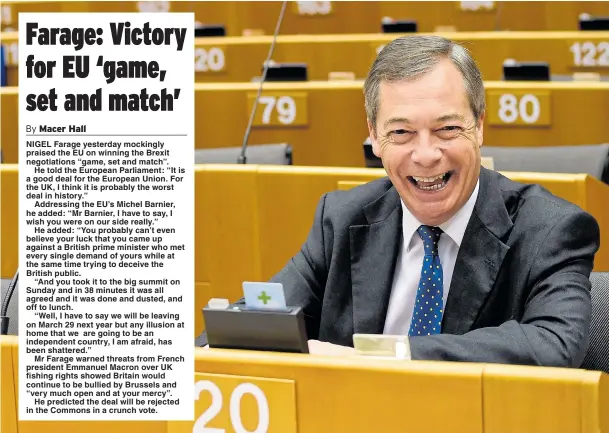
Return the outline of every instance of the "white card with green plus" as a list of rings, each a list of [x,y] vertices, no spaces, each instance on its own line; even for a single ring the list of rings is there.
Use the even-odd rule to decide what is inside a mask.
[[[256,282],[243,282],[242,284],[246,306],[250,308],[265,309],[282,309],[286,308],[286,304],[283,285],[280,283]]]

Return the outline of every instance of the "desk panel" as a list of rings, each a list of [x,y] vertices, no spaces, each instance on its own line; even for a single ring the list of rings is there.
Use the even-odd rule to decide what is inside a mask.
[[[428,363],[376,360],[361,358],[332,358],[317,356],[197,349],[195,371],[205,373],[291,380],[295,382],[296,400],[285,399],[285,406],[295,406],[299,433],[328,432],[338,433],[349,432],[388,432],[447,433],[458,432],[469,433],[482,432],[480,408],[481,383],[483,364]],[[182,433],[187,430],[172,430],[173,423],[169,423],[169,432]],[[284,409],[271,406],[270,411]],[[224,401],[231,400],[229,395],[223,397]],[[434,405],[428,404],[429,399],[434,400]],[[440,412],[447,416],[436,416]]]
[[[434,33],[465,45],[469,49],[477,63],[485,80],[492,81],[503,80],[503,62],[507,59],[522,61],[545,61],[549,63],[551,74],[558,76],[570,76],[576,72],[593,72],[609,76],[609,32],[476,32]],[[379,50],[385,45],[399,36],[395,34],[360,34],[330,35],[290,35],[278,37],[272,59],[277,62],[300,62],[308,64],[308,80],[317,81],[327,80],[331,72],[354,72],[356,79],[364,79]],[[246,82],[261,75],[262,65],[267,56],[272,39],[270,35],[253,37],[199,38],[195,39],[195,78],[197,82]]]
[[[368,136],[361,81],[343,82],[267,83],[263,94],[279,95],[291,103],[281,107],[276,103],[280,97],[259,105],[259,111],[268,112],[268,125],[254,127],[250,136],[250,144],[286,142],[293,146],[294,165],[312,165],[360,167],[365,165],[361,142]],[[606,114],[609,110],[609,83],[553,83],[485,82],[488,106],[484,132],[485,145],[510,146],[552,146],[602,143],[609,141],[609,131],[606,127]],[[248,95],[257,90],[255,83],[232,83],[228,84],[196,84],[196,105],[201,121],[196,124],[196,147],[203,148],[236,145],[241,143],[249,115],[247,108]],[[270,119],[284,115],[287,119],[296,118],[301,108],[308,110],[308,121],[306,126],[287,124],[274,126],[270,124]],[[295,94],[307,93],[307,106],[298,106]],[[578,129],[572,125],[586,125]]]
[[[293,146],[293,161],[295,165],[365,167],[362,143],[368,135],[361,81],[333,82],[284,83],[266,83],[258,109],[259,125],[252,128],[249,144],[288,143]],[[609,143],[609,130],[606,125],[609,108],[609,82],[601,83],[577,82],[565,83],[485,82],[488,106],[484,134],[484,145],[509,146],[550,146]],[[197,149],[240,146],[250,114],[248,110],[252,95],[256,94],[258,87],[255,83],[221,83],[205,84],[197,83],[195,89],[195,114],[198,120],[195,126],[195,145]],[[18,87],[0,88],[0,102],[3,108],[1,118],[2,129],[0,134],[6,164],[18,162],[17,103]]]
[[[297,433],[296,407],[293,403],[295,399],[295,384],[294,380],[205,373],[197,372],[195,376],[195,416],[194,427],[192,422],[168,422],[168,433],[187,433],[203,431],[210,432],[232,432]]]
[[[604,433],[609,425],[609,376],[603,373],[574,369],[550,368],[488,364],[385,360],[360,357],[330,357],[283,353],[204,349],[195,349],[195,399],[199,400],[194,422],[14,422],[18,398],[17,388],[2,387],[2,429],[10,433],[42,431],[53,433],[102,432],[106,431],[119,432],[186,433],[204,425],[238,432],[234,425],[241,424],[245,431],[253,431],[266,417],[269,433],[366,432],[374,431],[397,432],[521,433],[526,430],[541,433]],[[18,376],[18,345],[16,337],[0,337],[3,383],[15,383]],[[217,408],[213,415],[210,408],[214,400]],[[203,413],[207,413],[207,423],[203,419]]]
[[[203,209],[202,218],[196,220],[196,225],[206,238],[205,242],[196,244],[195,256],[204,258],[207,267],[206,271],[209,297],[202,302],[203,306],[212,297],[228,298],[233,302],[242,296],[241,283],[246,280],[255,281],[260,280],[259,251],[260,240],[259,233],[256,166],[246,165],[225,166],[221,165],[197,165],[195,175],[195,194],[196,206]],[[200,309],[197,315],[202,315]]]
[[[12,279],[18,267],[18,253],[19,249],[18,236],[18,224],[19,220],[18,213],[19,198],[18,187],[18,171],[16,165],[0,165],[0,256],[1,260],[0,267],[0,278]]]
[[[609,412],[606,407],[609,407],[609,375],[600,373],[594,375],[590,375],[582,380],[582,388],[581,392],[582,396],[582,432],[586,433],[605,432],[609,432]]]
[[[541,433],[567,432],[572,433],[587,433],[606,432],[609,425],[609,413],[606,409],[609,405],[609,376],[598,372],[586,372],[575,369],[549,368],[537,368],[525,366],[486,365],[483,377],[484,401],[484,432],[495,433],[520,433],[526,431]]]
[[[249,139],[249,144],[288,143],[293,147],[293,164],[298,165],[321,165],[361,167],[365,166],[362,144],[367,135],[367,131],[361,86],[359,82],[312,82],[308,83],[266,83],[258,109],[268,124],[253,127]],[[250,114],[248,110],[248,98],[257,93],[258,87],[255,83],[205,84],[197,83],[195,101],[197,116],[200,120],[195,126],[196,148],[237,146],[241,144]],[[306,125],[295,125],[289,121],[298,118],[301,110],[306,110]],[[299,104],[299,96],[306,93],[306,104]],[[277,124],[279,119],[283,119],[287,123]]]
[[[484,78],[490,81],[503,80],[503,60],[512,59],[519,61],[547,61],[553,76],[569,76],[577,72],[593,72],[609,76],[609,32],[480,32],[436,33],[466,45],[476,60]],[[330,72],[344,71],[353,72],[357,79],[364,79],[379,49],[399,35],[392,34],[353,34],[329,35],[283,35],[278,37],[273,57],[276,62],[302,62],[308,64],[308,78],[313,81],[327,80]],[[272,39],[271,35],[246,37],[216,37],[195,39],[195,78],[197,82],[248,82],[261,75],[262,63],[266,59]],[[5,47],[7,64],[7,86],[18,86],[18,41],[16,32],[2,34],[2,43]]]
[[[0,390],[0,430],[4,433],[17,433],[17,420],[18,420],[16,395],[17,391],[15,380],[16,375],[14,372],[16,368],[13,361],[13,352],[18,350],[16,337],[8,337],[0,336],[0,373],[1,377]]]
[[[460,31],[525,30],[577,30],[579,14],[588,13],[594,16],[609,16],[609,5],[605,2],[580,1],[552,2],[453,2],[446,1],[429,3],[419,2],[342,2],[323,1],[319,2],[289,2],[281,28],[282,34],[300,34],[351,33],[355,31],[363,33],[375,33],[380,31],[382,17],[417,20],[419,32],[429,32],[440,26],[454,26]],[[19,12],[179,12],[194,12],[195,20],[205,24],[225,24],[228,36],[239,36],[247,29],[260,29],[266,34],[273,34],[281,8],[281,2],[222,2],[216,1],[194,2],[164,1],[149,2],[69,1],[14,1],[8,0],[3,2],[1,30],[17,29]],[[480,3],[490,3],[490,8],[480,7]]]
[[[60,421],[18,421],[18,370],[19,366],[18,357],[18,338],[13,336],[0,336],[0,350],[2,354],[2,384],[0,400],[2,401],[1,425],[3,433],[38,433],[42,432],[49,433],[105,433],[109,432],[116,433],[167,433],[167,421],[116,421],[108,422],[94,421],[78,422],[72,421],[68,422]],[[14,393],[10,392],[9,385],[14,383]]]
[[[606,16],[609,12],[609,4],[588,1],[562,2],[551,1],[545,2],[513,2],[509,1],[497,2],[487,2],[492,4],[490,10],[483,7],[475,8],[485,2],[453,2],[444,1],[440,2],[379,2],[381,17],[406,18],[415,19],[419,24],[419,31],[433,31],[437,25],[451,25],[456,27],[458,31],[483,31],[504,30],[519,31],[542,30],[578,30],[578,19],[581,13],[588,13],[594,16]]]

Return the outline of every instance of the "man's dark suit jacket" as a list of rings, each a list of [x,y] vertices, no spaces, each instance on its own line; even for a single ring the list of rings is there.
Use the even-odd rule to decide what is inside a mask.
[[[412,359],[483,362],[553,366],[579,366],[587,352],[591,311],[589,275],[600,243],[599,227],[595,219],[576,206],[551,194],[540,186],[518,184],[496,172],[481,168],[479,194],[458,253],[442,324],[442,335],[410,337]],[[311,231],[303,247],[271,281],[283,283],[288,305],[304,307],[308,338],[351,347],[353,333],[382,334],[384,326],[398,253],[402,238],[402,210],[398,193],[389,180],[385,177],[347,191],[336,191],[325,194],[319,202]],[[420,267],[411,271],[420,274]]]

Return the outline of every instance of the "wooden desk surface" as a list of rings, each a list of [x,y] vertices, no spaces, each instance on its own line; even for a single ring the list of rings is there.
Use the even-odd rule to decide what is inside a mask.
[[[379,431],[387,432],[448,433],[521,433],[526,430],[541,433],[606,433],[609,426],[609,412],[604,410],[609,404],[609,375],[585,370],[485,364],[370,359],[362,357],[342,358],[294,354],[206,349],[197,349],[194,373],[196,409],[193,422],[116,423],[92,422],[19,422],[13,418],[19,391],[2,388],[2,428],[10,433],[41,431],[53,432],[112,431],[187,433],[205,426],[238,432],[255,430],[262,424],[268,427],[261,430],[270,433],[364,432]],[[13,365],[2,364],[3,378],[16,380],[18,367],[16,337],[0,337],[3,359],[13,358]]]

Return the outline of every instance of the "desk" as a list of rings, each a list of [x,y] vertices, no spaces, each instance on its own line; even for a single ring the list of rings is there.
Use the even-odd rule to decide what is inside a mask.
[[[382,177],[384,173],[383,169],[233,165],[213,165],[196,165],[195,180],[195,306],[195,329],[192,335],[198,335],[204,327],[201,310],[211,297],[227,298],[234,302],[242,296],[242,281],[266,281],[280,270],[291,257],[297,253],[308,234],[312,223],[316,206],[322,194],[328,191],[350,187]],[[519,182],[540,184],[556,195],[577,204],[596,218],[601,228],[601,247],[595,258],[595,271],[609,271],[609,186],[587,175],[570,174],[504,173],[507,177]],[[2,211],[1,244],[2,261],[0,269],[2,278],[12,278],[18,262],[18,222],[16,201],[18,172],[15,165],[1,165],[0,170],[2,185],[1,207]]]
[[[473,32],[437,33],[463,44],[470,50],[484,77],[488,81],[503,80],[503,61],[510,58],[520,61],[545,61],[549,63],[552,75],[569,76],[576,72],[593,72],[609,76],[609,32],[532,32]],[[308,64],[308,80],[327,80],[330,72],[347,71],[353,72],[358,79],[364,79],[379,49],[399,35],[392,34],[358,34],[330,35],[280,35],[272,59],[278,62],[302,62]],[[266,59],[272,39],[271,35],[246,37],[216,37],[195,39],[195,78],[197,82],[248,82],[261,75],[262,62]],[[18,86],[18,33],[2,33],[1,38],[7,54],[7,86]]]
[[[605,409],[609,404],[609,375],[576,369],[542,368],[486,364],[385,360],[356,357],[341,358],[279,353],[196,349],[194,378],[197,398],[195,420],[201,427],[203,412],[209,415],[208,427],[237,431],[232,425],[243,424],[243,431],[255,431],[261,419],[257,411],[268,412],[268,433],[369,432],[438,433],[521,433],[528,430],[538,433],[607,433],[609,425],[609,413]],[[2,422],[3,432],[16,433],[15,424],[19,429],[19,433],[39,431],[54,433],[92,431],[189,433],[193,431],[193,422],[137,422],[125,423],[83,422],[79,423],[51,422],[19,422],[10,414],[15,413],[18,393],[16,388],[2,390],[3,411]],[[3,380],[16,381],[18,373],[17,339],[13,337],[0,337],[1,351],[13,361],[13,365],[2,364]],[[212,389],[218,409],[211,417]],[[239,401],[238,405],[228,404],[232,400]],[[428,398],[434,400],[433,406],[427,403]],[[237,386],[248,391],[239,393]]]
[[[324,1],[320,2],[289,2],[281,29],[282,34],[364,33],[376,33],[380,31],[382,17],[417,20],[418,30],[424,32],[434,31],[437,26],[454,26],[460,31],[525,30],[578,30],[578,16],[584,12],[596,16],[609,16],[609,5],[605,2],[580,1],[522,2],[490,2],[490,9],[481,8],[475,9],[481,2],[452,2],[447,1],[430,3],[418,2],[337,2]],[[194,12],[195,20],[207,24],[225,24],[228,36],[240,36],[245,29],[261,29],[266,34],[273,34],[281,7],[280,2],[244,2],[226,1],[184,2],[162,1],[150,2],[74,1],[25,1],[4,0],[0,30],[18,29],[18,12]]]
[[[361,81],[332,82],[282,83],[267,83],[257,110],[249,144],[288,143],[293,147],[294,165],[365,167],[362,143],[368,135]],[[609,130],[606,125],[609,108],[609,83],[572,82],[568,83],[514,82],[485,82],[488,106],[484,134],[484,145],[511,146],[549,146],[609,143]],[[197,149],[230,146],[240,146],[258,88],[256,83],[197,83],[195,87],[195,145]],[[17,103],[18,87],[0,88],[0,101],[2,107],[0,136],[6,164],[18,162]]]
[[[511,433],[606,432],[609,427],[609,413],[603,409],[609,406],[609,375],[571,369],[520,367],[503,365],[386,361],[355,358],[343,359],[295,355],[197,349],[196,371],[208,374],[198,375],[197,380],[207,379],[214,375],[234,375],[279,378],[293,380],[296,386],[296,413],[299,433],[330,431],[335,432],[460,432]],[[428,406],[419,405],[417,401],[425,399],[427,395],[435,399],[434,415],[428,412]],[[479,379],[482,398],[471,388]],[[186,433],[186,429],[176,430],[172,433]],[[459,396],[461,401],[452,400],[451,396]]]
[[[494,81],[503,79],[503,63],[507,58],[519,61],[545,61],[549,63],[551,74],[569,76],[576,72],[596,72],[602,75],[609,75],[609,32],[533,32],[465,32],[436,34],[463,44],[470,50],[480,69],[485,80]],[[382,47],[400,35],[390,34],[357,34],[331,35],[299,35],[279,36],[272,59],[278,62],[300,62],[308,64],[308,80],[318,81],[327,80],[330,72],[354,72],[356,79],[365,79],[371,65]],[[197,82],[246,82],[261,75],[262,65],[267,56],[272,39],[270,35],[252,37],[200,38],[195,39],[195,78]],[[582,58],[584,48],[593,47],[594,52]]]

